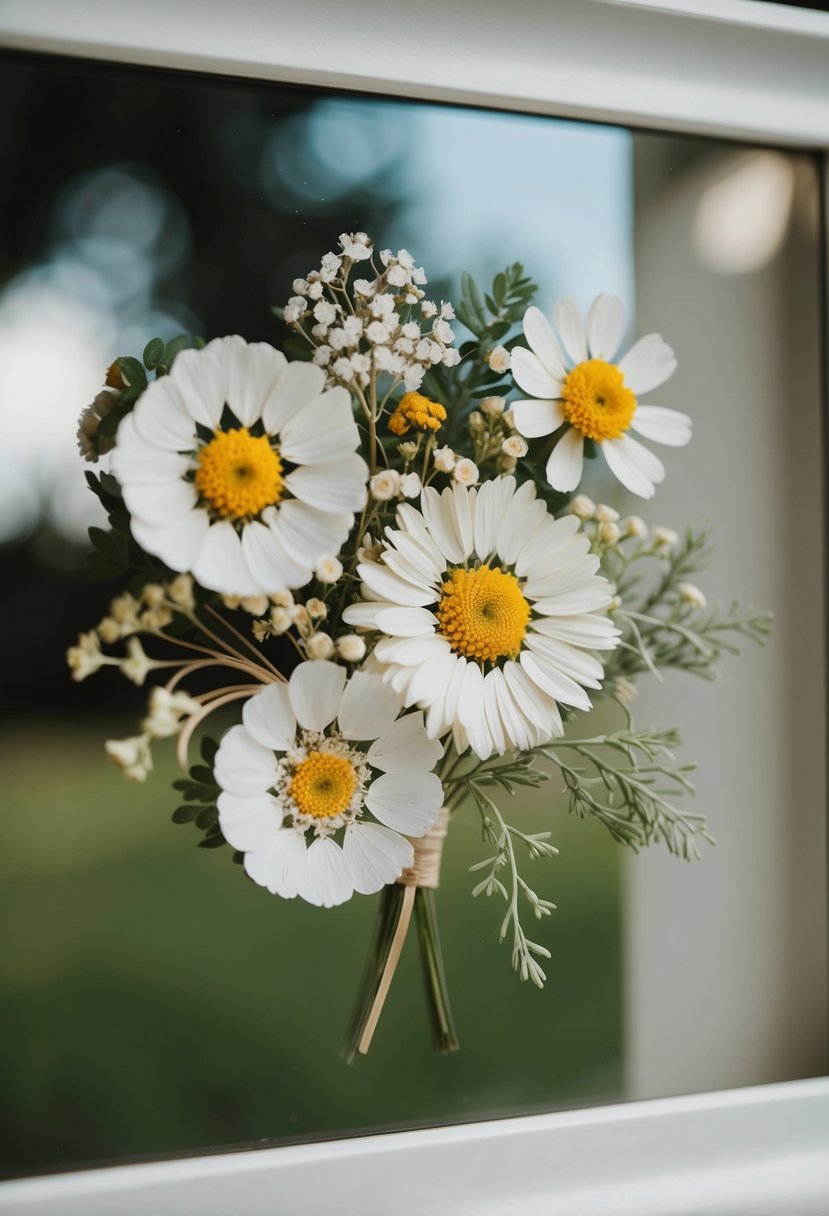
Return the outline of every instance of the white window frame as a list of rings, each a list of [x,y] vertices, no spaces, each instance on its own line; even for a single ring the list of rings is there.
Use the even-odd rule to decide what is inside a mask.
[[[484,106],[790,146],[829,152],[829,14],[749,0],[424,0],[398,7],[386,0],[233,0],[75,0],[0,0],[0,46],[125,63]],[[110,1213],[322,1213],[330,1210],[374,1216],[556,1212],[556,1216],[667,1216],[672,1213],[817,1215],[829,1212],[829,1079],[820,1079],[560,1113],[294,1146],[223,1153],[9,1182],[0,1186],[0,1211],[39,1216],[103,1216]]]

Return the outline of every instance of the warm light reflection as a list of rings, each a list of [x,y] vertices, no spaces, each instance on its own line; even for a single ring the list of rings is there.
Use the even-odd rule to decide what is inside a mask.
[[[696,211],[693,234],[694,248],[704,263],[712,269],[723,274],[744,274],[757,271],[772,261],[782,245],[788,224],[794,192],[794,172],[790,161],[782,155],[769,152],[757,152],[732,156],[716,179],[702,193]]]

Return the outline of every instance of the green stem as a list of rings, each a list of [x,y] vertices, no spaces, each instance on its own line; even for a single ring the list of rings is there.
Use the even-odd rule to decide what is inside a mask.
[[[435,892],[430,888],[418,888],[415,897],[415,911],[417,918],[422,970],[428,1011],[432,1028],[433,1047],[436,1052],[449,1053],[460,1048],[451,1008],[442,955],[437,918]]]
[[[383,888],[380,895],[373,942],[368,954],[342,1054],[346,1063],[353,1063],[371,1012],[388,959],[394,933],[400,917],[405,889],[401,884],[391,883]]]

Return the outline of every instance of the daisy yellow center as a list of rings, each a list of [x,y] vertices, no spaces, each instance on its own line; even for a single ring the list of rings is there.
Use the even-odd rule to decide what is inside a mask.
[[[584,436],[598,442],[619,438],[628,430],[636,409],[636,398],[633,392],[625,386],[623,374],[617,366],[598,359],[589,359],[573,368],[564,379],[561,392],[564,417]]]
[[[313,751],[297,765],[287,792],[303,814],[322,819],[339,815],[347,810],[356,788],[357,776],[351,763],[345,757],[325,752]]]
[[[502,658],[515,658],[519,653],[530,615],[530,608],[514,575],[504,572],[498,567],[482,566],[473,570],[456,569],[442,587],[442,595],[437,612],[440,633],[450,642],[452,649],[468,659],[493,663]]]
[[[253,437],[246,427],[220,432],[199,451],[195,483],[202,496],[215,511],[224,518],[236,520],[255,515],[268,506],[279,502],[283,490],[282,462],[266,436]]]

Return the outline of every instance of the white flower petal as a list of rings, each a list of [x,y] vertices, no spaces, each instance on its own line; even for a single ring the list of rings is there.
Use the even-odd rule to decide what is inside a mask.
[[[497,536],[496,549],[498,555],[507,565],[512,565],[527,540],[548,517],[547,509],[543,501],[536,498],[534,484],[528,480],[520,486],[505,505]]]
[[[135,428],[135,410],[123,419],[119,425],[116,445],[111,458],[112,471],[122,485],[131,484],[156,484],[181,479],[192,466],[192,459],[175,451],[160,447],[145,440]],[[193,443],[192,426],[185,446],[189,446]]]
[[[194,419],[184,404],[171,379],[172,373],[150,383],[139,399],[130,415],[133,419],[136,432],[145,442],[172,452],[188,451],[196,445],[196,431]],[[188,352],[181,352],[181,357]]]
[[[630,428],[650,440],[670,446],[683,446],[690,441],[692,433],[692,425],[690,417],[683,413],[668,408],[639,404],[636,409]]]
[[[462,552],[465,558],[471,555],[474,545],[474,513],[477,494],[477,489],[456,484],[451,489],[451,498],[447,496],[443,501],[451,505],[454,517],[454,530],[459,539]]]
[[[384,565],[376,562],[368,562],[357,565],[357,573],[367,587],[380,598],[402,605],[423,607],[436,601],[436,591],[430,586],[417,585],[401,578]]]
[[[620,297],[602,292],[593,302],[589,310],[586,323],[588,348],[591,357],[611,362],[619,347],[624,329],[624,306]]]
[[[303,866],[307,849],[304,836],[293,829],[289,828],[280,830],[261,847],[245,854],[244,869],[252,880],[284,898],[294,898],[297,894],[297,875]]]
[[[317,838],[308,848],[296,874],[297,892],[300,897],[317,906],[328,907],[336,906],[348,900],[354,892],[354,881],[348,861],[339,845],[329,838]]]
[[[339,729],[345,738],[354,741],[376,740],[401,711],[401,700],[397,693],[378,675],[356,671],[346,683],[336,715]]]
[[[324,464],[336,461],[345,453],[352,452],[359,446],[360,436],[352,411],[350,395],[344,387],[335,387],[322,395],[289,418],[282,427],[279,444],[281,455],[290,462],[300,464]]]
[[[250,427],[261,418],[265,402],[283,375],[287,362],[281,352],[264,342],[248,344],[238,337],[225,338],[225,357],[227,361],[227,373],[226,402],[235,416],[243,426]]]
[[[243,723],[249,735],[259,744],[279,752],[285,752],[293,746],[297,727],[296,719],[291,708],[287,685],[283,683],[274,683],[266,686],[260,691],[251,696],[244,704],[242,714]]]
[[[451,488],[447,488],[441,496],[433,487],[428,487],[423,490],[421,497],[421,505],[425,522],[432,539],[444,557],[451,563],[462,563],[468,555],[464,551],[461,539],[457,532],[455,513],[453,509],[453,493]]]
[[[387,545],[383,554],[383,564],[405,581],[416,586],[434,588],[439,584],[442,571],[445,567],[445,561],[441,569],[433,563],[431,557],[424,552],[411,537],[402,532],[393,532],[393,539]],[[433,589],[433,600],[436,593]]]
[[[215,429],[219,424],[224,406],[228,399],[227,369],[230,351],[236,344],[246,345],[241,337],[234,336],[214,339],[200,350],[189,349],[179,352],[168,376],[152,383],[140,400],[141,405],[155,385],[167,381],[191,419],[211,429]]]
[[[585,612],[595,612],[608,606],[613,598],[609,585],[604,578],[595,577],[586,579],[578,586],[556,595],[551,595],[535,603],[534,607],[537,611],[549,616],[570,615]]]
[[[287,421],[295,414],[321,395],[325,384],[325,372],[312,363],[292,362],[286,364],[281,374],[266,398],[262,408],[262,416],[266,431],[271,435],[278,435]]]
[[[479,489],[475,505],[474,534],[474,547],[479,558],[483,561],[490,557],[497,546],[498,534],[506,512],[513,499],[516,483],[512,476],[487,479]]]
[[[591,703],[581,686],[554,666],[528,650],[523,650],[519,659],[522,668],[533,683],[556,700],[583,710],[590,710]]]
[[[447,650],[435,648],[427,661],[413,668],[408,669],[408,675],[405,686],[405,703],[407,707],[414,704],[427,705],[434,697],[434,688],[445,687],[451,676],[454,665],[454,658]]]
[[[554,433],[565,421],[561,400],[542,399],[540,400],[517,400],[510,404],[517,431],[528,439],[543,436]]]
[[[254,850],[263,846],[281,827],[283,814],[275,798],[267,793],[246,797],[223,791],[217,801],[220,827],[226,840],[233,848],[244,851]]]
[[[557,302],[554,310],[553,319],[561,337],[566,352],[575,365],[588,359],[588,353],[585,329],[580,310],[573,296],[568,295]]]
[[[366,822],[357,822],[346,828],[343,850],[349,864],[356,892],[367,895],[377,892],[384,886],[396,880],[404,870],[412,866],[414,858],[413,846],[404,836],[384,826]]]
[[[525,348],[516,346],[511,353],[511,372],[516,383],[521,390],[533,397],[544,398],[554,398],[559,396],[561,391],[561,378],[552,374],[544,365],[537,355]]]
[[[567,677],[576,683],[592,688],[599,688],[603,675],[602,665],[593,655],[578,647],[544,635],[542,631],[527,634],[527,648],[546,665],[552,665],[558,674]]]
[[[616,647],[619,632],[606,617],[581,614],[577,616],[551,616],[531,623],[530,631],[536,630],[546,636],[590,650],[612,649]]]
[[[137,543],[147,552],[158,557],[170,568],[179,572],[192,571],[205,542],[209,528],[209,518],[205,510],[196,508],[170,526],[152,527],[135,518],[131,520],[131,532]]]
[[[418,666],[424,663],[436,653],[450,654],[450,643],[438,634],[433,634],[411,637],[388,637],[380,639],[375,647],[374,654],[380,663],[393,663],[403,666]]]
[[[523,677],[523,673],[517,663],[509,660],[500,673],[503,678],[494,685],[500,713],[505,732],[513,748],[520,750],[529,749],[541,741],[541,734],[533,725],[530,719],[531,701],[522,687],[520,695],[516,695],[514,670]],[[550,704],[555,708],[555,703],[548,699]]]
[[[301,662],[291,675],[289,682],[289,695],[291,707],[299,725],[307,730],[321,731],[335,720],[347,674],[343,667],[327,660]]]
[[[547,371],[556,381],[561,381],[566,374],[566,362],[557,338],[549,321],[537,307],[531,306],[525,313],[523,321],[523,330],[528,343]],[[513,349],[513,358],[517,350],[521,348]],[[557,396],[557,392],[548,395]]]
[[[486,722],[483,705],[483,675],[476,662],[466,661],[456,711],[457,719],[466,732],[469,739],[469,745],[480,759],[485,759],[493,752],[493,742]]]
[[[515,565],[516,574],[522,578],[529,573],[547,572],[546,568],[553,561],[557,566],[563,563],[563,554],[572,542],[579,528],[579,519],[574,515],[567,515],[557,520],[548,517],[544,524],[528,537],[516,558]]]
[[[483,681],[483,707],[487,728],[491,738],[494,753],[500,755],[510,748],[512,742],[510,734],[505,730],[505,726],[502,720],[499,706],[498,685],[503,679],[502,672],[497,667],[487,673]]]
[[[576,428],[572,427],[562,435],[548,459],[546,467],[546,476],[550,485],[559,491],[566,492],[575,489],[581,480],[583,464],[583,436]]]
[[[422,836],[435,821],[443,803],[443,792],[441,783],[436,774],[410,769],[404,771],[384,773],[369,784],[364,803],[379,821],[392,829],[414,837]]]
[[[191,567],[193,575],[203,587],[229,595],[249,596],[269,592],[271,588],[258,584],[244,558],[241,539],[231,521],[224,520],[211,524],[206,534],[198,557]]]
[[[661,482],[665,475],[664,467],[657,457],[627,434],[617,439],[604,441],[601,446],[609,467],[618,480],[633,493],[645,499],[651,498],[655,492],[655,485]]]
[[[664,383],[675,371],[677,363],[673,350],[659,334],[652,333],[644,336],[636,342],[619,362],[618,366],[625,378],[627,386],[638,396],[648,392]]]
[[[128,482],[123,488],[124,501],[131,516],[138,519],[152,527],[172,526],[195,507],[197,500],[197,493],[194,485],[181,479],[176,479],[168,481],[146,484]]]
[[[300,566],[315,566],[321,557],[336,555],[347,537],[353,522],[353,515],[349,513],[331,513],[299,501],[291,500],[282,503],[272,512],[265,512],[265,521],[278,537],[283,547]]]
[[[285,485],[293,495],[309,505],[323,511],[336,514],[361,510],[365,502],[368,468],[361,456],[351,451],[331,463],[299,466],[285,478]]]
[[[428,554],[441,571],[445,569],[446,560],[428,530],[422,513],[408,503],[403,503],[398,506],[396,516],[398,526]]]
[[[552,570],[545,567],[545,571],[536,576],[534,572],[525,582],[524,591],[532,600],[545,600],[549,597],[559,596],[574,586],[578,586],[597,572],[600,563],[597,556],[580,550],[575,559],[566,564],[556,565]]]
[[[563,734],[563,725],[558,707],[554,699],[535,684],[527,675],[518,662],[510,662],[505,665],[504,676],[516,708],[531,727],[530,733],[531,741],[527,746],[533,746]]]
[[[416,637],[434,633],[435,619],[433,615],[422,608],[412,607],[399,607],[385,603],[362,602],[348,606],[343,613],[343,621],[352,626],[377,629],[396,637]]]
[[[282,541],[281,530],[276,522],[270,526],[255,520],[247,524],[243,531],[241,543],[245,564],[256,584],[259,592],[270,595],[283,591],[287,588],[297,588],[303,586],[311,579],[313,571],[311,566],[299,560],[287,550]]]
[[[214,762],[214,770],[217,783],[222,789],[234,794],[246,797],[263,794],[272,788],[276,779],[276,762],[273,752],[255,741],[240,724],[231,728],[223,737]]]
[[[400,717],[383,731],[368,750],[367,759],[372,766],[383,771],[405,771],[411,769],[432,770],[442,755],[442,746],[437,740],[428,738],[422,712],[413,712]]]

